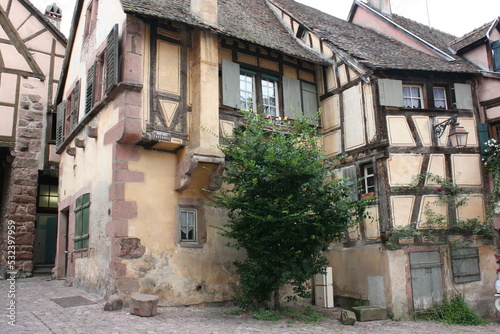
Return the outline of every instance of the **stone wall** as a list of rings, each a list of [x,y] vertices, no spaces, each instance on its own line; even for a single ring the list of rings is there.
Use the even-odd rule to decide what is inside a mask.
[[[20,275],[31,275],[33,267],[33,249],[35,234],[36,206],[38,179],[38,157],[41,153],[43,130],[44,105],[40,103],[41,96],[36,95],[21,95],[18,116],[15,147],[5,159],[5,178],[2,213],[2,229],[1,248],[2,252],[1,261],[2,272],[5,272],[9,253],[7,247],[7,226],[9,221],[15,221],[15,244],[16,268]]]

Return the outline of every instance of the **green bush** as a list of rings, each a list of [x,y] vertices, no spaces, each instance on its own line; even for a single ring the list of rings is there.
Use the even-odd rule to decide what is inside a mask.
[[[458,294],[451,297],[449,301],[445,298],[441,305],[435,305],[430,311],[429,318],[432,320],[442,322],[449,324],[466,325],[472,325],[474,326],[487,324],[488,322],[481,318],[466,302],[463,296]]]
[[[258,320],[262,320],[277,321],[281,319],[281,315],[279,311],[270,310],[262,308],[261,308],[252,312],[252,316],[256,319]]]
[[[281,313],[295,320],[302,321],[306,323],[320,323],[323,319],[322,315],[315,311],[313,307],[309,305],[301,312],[289,309],[290,308],[285,308]]]

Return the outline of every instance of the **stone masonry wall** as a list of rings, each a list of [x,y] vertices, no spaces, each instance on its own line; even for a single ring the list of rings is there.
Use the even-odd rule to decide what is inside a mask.
[[[14,221],[16,226],[15,233],[15,265],[20,275],[24,274],[30,276],[33,268],[33,248],[35,235],[36,204],[38,181],[38,156],[41,152],[43,132],[44,105],[40,103],[40,95],[22,95],[20,100],[15,147],[7,159],[11,167],[6,169],[8,183],[4,185],[6,190],[4,200],[5,215],[2,216],[2,229],[1,248],[2,252],[1,265],[5,270],[9,253],[7,251],[7,225],[9,221]]]

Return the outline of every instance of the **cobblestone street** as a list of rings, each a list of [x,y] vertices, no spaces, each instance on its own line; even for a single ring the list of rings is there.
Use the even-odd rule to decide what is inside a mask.
[[[228,306],[159,307],[157,316],[150,318],[143,318],[129,314],[127,309],[111,312],[103,311],[104,300],[100,296],[87,293],[74,287],[66,287],[62,280],[51,280],[47,277],[36,277],[27,279],[17,279],[15,283],[16,302],[15,315],[15,327],[10,325],[8,306],[11,299],[7,297],[11,287],[9,281],[0,280],[1,311],[0,324],[0,333],[148,333],[258,333],[382,333],[390,334],[415,333],[500,333],[500,325],[496,323],[475,327],[453,326],[422,321],[416,322],[390,321],[357,322],[354,326],[343,326],[338,320],[339,309],[326,311],[327,315],[320,324],[308,324],[288,319],[277,321],[260,321],[247,316],[230,315],[225,313],[235,307]],[[63,308],[50,299],[58,298],[80,296],[90,300],[96,304]]]

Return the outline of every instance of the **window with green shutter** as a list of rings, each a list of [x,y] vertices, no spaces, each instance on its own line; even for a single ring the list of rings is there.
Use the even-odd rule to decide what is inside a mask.
[[[454,249],[451,249],[451,259],[452,265],[453,279],[454,283],[463,283],[477,281],[481,280],[479,265],[479,257],[477,248],[458,248]]]
[[[106,71],[106,95],[118,84],[119,80],[119,43],[118,28],[118,24],[115,24],[113,28],[107,37],[107,42],[105,51],[106,55],[106,65],[105,63]]]
[[[77,198],[74,211],[75,215],[75,225],[74,246],[74,250],[84,249],[88,248],[89,232],[89,216],[90,198],[90,194],[87,193]]]
[[[496,72],[500,72],[500,40],[496,40],[498,41],[493,41],[491,44],[493,56],[493,70]]]

